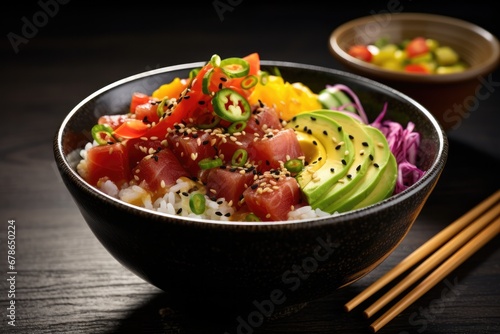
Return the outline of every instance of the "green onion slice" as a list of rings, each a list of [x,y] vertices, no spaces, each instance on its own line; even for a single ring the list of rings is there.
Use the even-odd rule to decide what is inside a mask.
[[[215,159],[208,158],[204,158],[198,162],[199,167],[203,170],[205,170],[217,167],[222,166],[223,162],[221,158],[213,158]]]
[[[253,87],[258,83],[259,79],[254,75],[250,75],[241,81],[241,87],[244,89],[249,89]]]
[[[200,193],[192,193],[189,200],[189,204],[191,211],[195,214],[202,214],[205,210],[205,206],[206,200],[204,195]]]
[[[234,166],[240,167],[244,166],[247,161],[248,157],[248,154],[246,150],[244,149],[239,149],[234,152],[234,153],[231,160],[231,164]]]
[[[229,88],[223,88],[215,93],[211,101],[213,107],[216,114],[223,119],[231,122],[246,121],[250,117],[251,113],[251,108],[249,102],[241,95],[235,91]]]
[[[213,69],[208,69],[203,76],[202,81],[202,93],[207,95],[210,94],[209,86],[211,81],[211,78],[213,73]]]
[[[195,78],[198,74],[200,70],[200,68],[195,68],[197,69],[192,69],[189,73],[189,79],[190,81]]]
[[[215,54],[213,54],[209,62],[214,68],[222,66],[221,65],[221,59],[219,55]]]
[[[169,101],[168,97],[164,97],[158,105],[157,110],[157,115],[161,118],[164,114],[165,113],[164,108],[167,101],[168,99]]]
[[[253,222],[257,222],[261,221],[258,216],[253,213],[250,213],[246,215],[244,220],[246,221]]]
[[[233,57],[231,58],[226,58],[220,62],[220,66],[224,73],[225,73],[231,78],[241,78],[247,76],[249,73],[250,67],[249,62],[241,58]]]
[[[105,124],[97,124],[93,126],[91,130],[91,134],[93,138],[99,145],[103,145],[116,142],[116,140],[113,135],[113,130],[109,125]]]
[[[304,167],[303,163],[301,159],[292,159],[287,161],[286,161],[284,165],[287,170],[292,173],[296,173],[300,172],[303,168]]]
[[[260,74],[260,81],[261,85],[265,86],[269,81],[269,73],[265,71],[262,71]]]
[[[238,122],[233,122],[228,128],[228,133],[232,134],[243,131],[246,127],[247,123],[246,121],[236,121]]]

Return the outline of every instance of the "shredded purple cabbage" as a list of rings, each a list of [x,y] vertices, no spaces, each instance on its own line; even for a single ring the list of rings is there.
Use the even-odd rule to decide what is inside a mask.
[[[414,131],[415,125],[412,121],[408,123],[405,129],[401,124],[397,122],[385,119],[387,108],[386,102],[381,112],[374,121],[370,123],[359,98],[349,87],[341,84],[337,84],[328,87],[341,90],[345,93],[354,101],[352,105],[356,108],[358,114],[353,113],[345,110],[346,106],[342,106],[339,111],[346,113],[364,123],[378,128],[386,137],[390,148],[396,159],[398,167],[398,176],[394,192],[396,194],[404,190],[419,180],[426,173],[416,166],[418,149],[420,144],[420,134]]]

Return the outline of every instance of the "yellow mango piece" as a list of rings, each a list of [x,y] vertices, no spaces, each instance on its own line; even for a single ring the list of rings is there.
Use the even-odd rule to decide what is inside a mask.
[[[158,89],[153,92],[152,96],[161,100],[165,97],[172,98],[178,98],[181,93],[187,86],[188,84],[188,80],[184,79],[176,78],[169,83],[161,85]]]
[[[256,104],[260,101],[270,107],[274,107],[278,112],[281,119],[288,120],[297,114],[305,111],[309,111],[321,108],[321,105],[317,98],[317,94],[313,93],[307,86],[299,82],[293,83],[285,82],[282,77],[269,75],[268,81],[264,86],[260,81],[254,88],[254,90],[248,99],[250,104]]]

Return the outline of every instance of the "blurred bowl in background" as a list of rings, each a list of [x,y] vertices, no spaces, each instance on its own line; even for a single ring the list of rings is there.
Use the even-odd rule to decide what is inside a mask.
[[[479,109],[480,102],[488,97],[492,92],[491,73],[498,67],[500,59],[500,47],[498,39],[488,31],[476,25],[463,20],[440,15],[419,13],[387,13],[363,17],[349,21],[337,27],[330,35],[329,46],[333,56],[350,71],[385,84],[407,94],[428,109],[437,119],[446,131],[455,130],[470,113]],[[447,74],[418,74],[387,69],[351,56],[347,50],[354,44],[373,44],[382,37],[396,43],[419,36],[435,40],[452,48],[468,66],[465,71]]]

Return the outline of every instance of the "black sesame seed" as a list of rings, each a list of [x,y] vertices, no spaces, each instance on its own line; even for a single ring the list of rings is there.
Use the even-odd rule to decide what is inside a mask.
[[[352,177],[352,175],[350,174],[345,175],[347,176],[347,178],[351,179]]]
[[[376,168],[380,168],[379,167],[378,163],[374,163],[374,165]]]
[[[309,118],[313,121],[316,121],[316,118],[312,116]]]
[[[218,216],[222,216],[223,215],[220,211],[216,211],[215,214]]]
[[[341,161],[343,165],[347,165],[347,163],[345,159],[342,159]]]
[[[337,128],[340,133],[342,130],[342,126],[340,126]]]
[[[372,154],[370,154],[369,157],[369,158],[372,162],[374,158]]]
[[[324,135],[328,135],[328,133],[325,129],[323,132]]]
[[[179,208],[176,213],[177,215],[178,213],[178,215],[182,213],[182,208]]]
[[[312,130],[310,129],[308,129],[307,133],[311,135],[312,134]]]
[[[352,141],[354,138],[354,136],[350,135],[349,136],[349,137]]]
[[[356,171],[360,172],[358,171],[361,169],[361,165],[359,165],[356,167]]]
[[[152,156],[155,161],[158,162],[159,159],[157,155],[154,155]]]
[[[330,168],[330,172],[334,173],[333,172],[335,171],[334,168]]]
[[[342,147],[341,146],[340,144],[336,146],[335,149],[338,150]]]
[[[318,145],[316,141],[314,139],[312,143],[313,143],[313,145],[317,146]]]
[[[370,145],[366,142],[362,142],[362,144],[363,146],[367,147]]]

